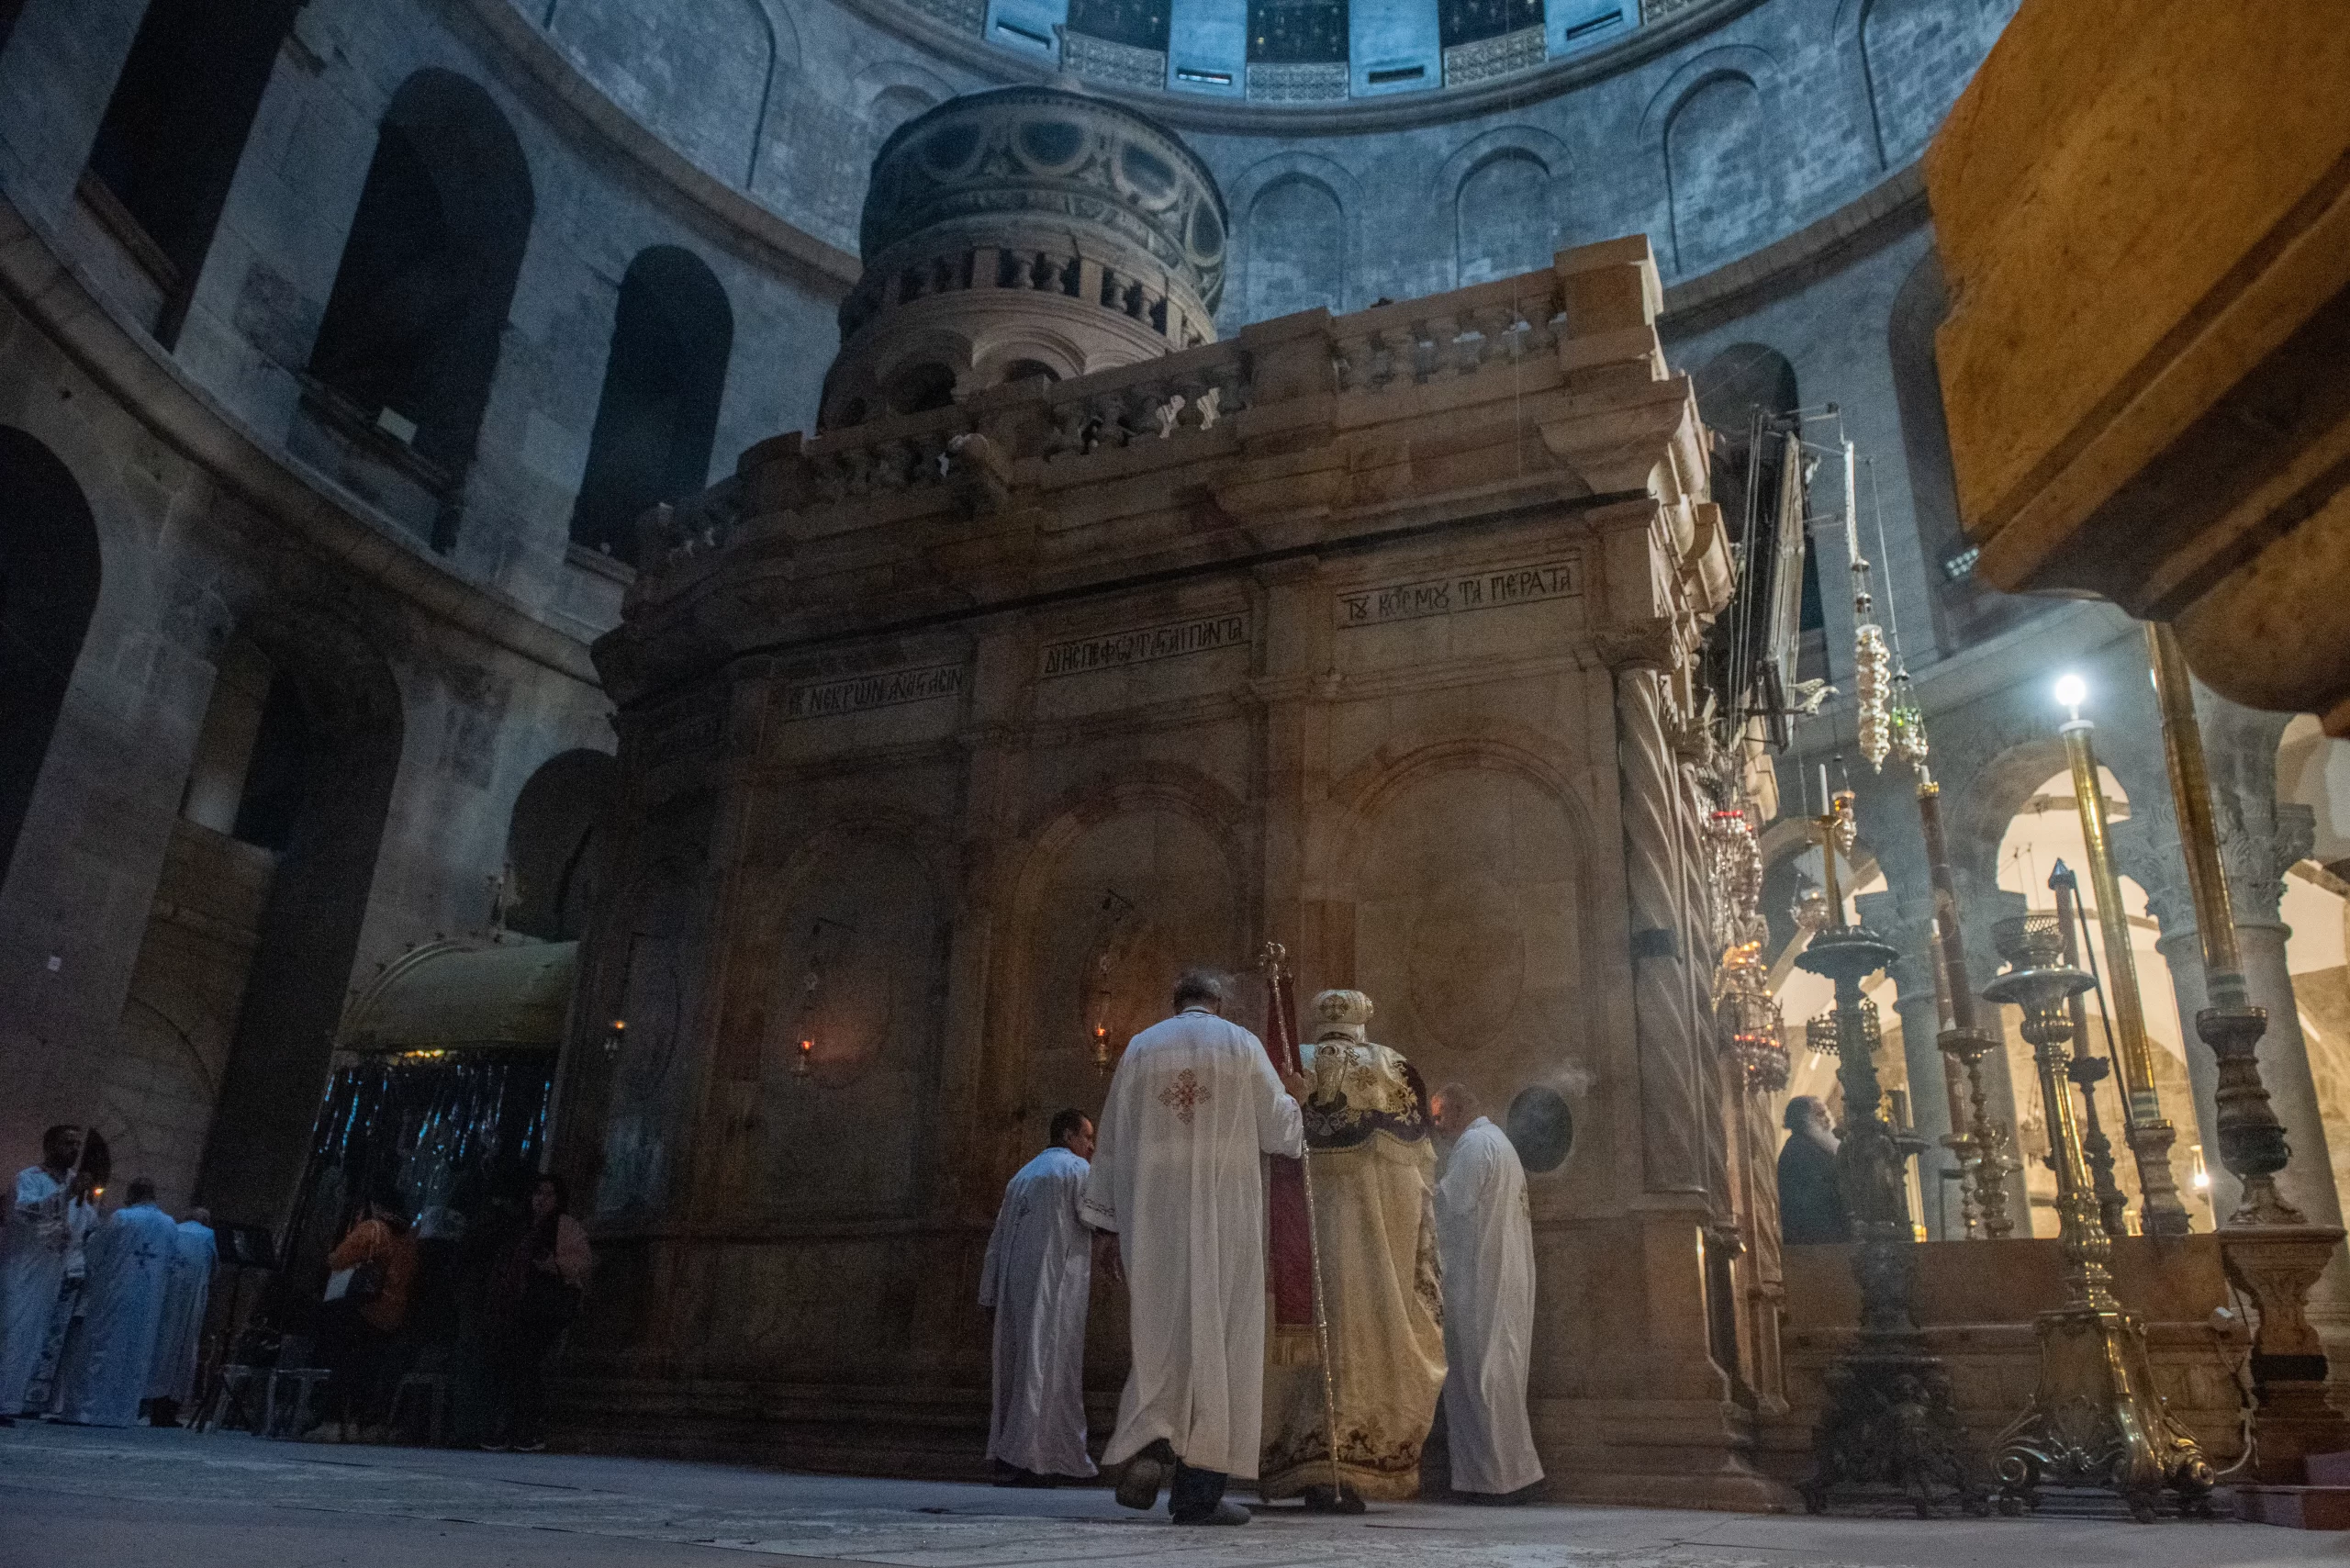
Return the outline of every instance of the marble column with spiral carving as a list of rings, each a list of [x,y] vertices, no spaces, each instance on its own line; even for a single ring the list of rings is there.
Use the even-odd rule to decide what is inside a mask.
[[[1706,1193],[1712,1171],[1701,1128],[1708,1101],[1702,1052],[1708,1048],[1693,1009],[1685,913],[1685,873],[1680,780],[1667,730],[1662,677],[1655,667],[1633,663],[1614,670],[1620,805],[1639,1050],[1644,1187],[1652,1192]]]

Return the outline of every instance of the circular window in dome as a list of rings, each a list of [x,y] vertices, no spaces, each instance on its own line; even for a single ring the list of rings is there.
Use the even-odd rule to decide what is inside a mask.
[[[1156,153],[1141,146],[1130,143],[1120,151],[1119,168],[1124,180],[1137,195],[1153,201],[1163,201],[1174,195],[1178,189],[1176,171]]]
[[[1214,261],[1221,255],[1225,239],[1223,225],[1211,202],[1203,200],[1194,208],[1191,220],[1188,243],[1192,254],[1203,261]]]
[[[967,121],[948,123],[928,136],[920,146],[920,157],[923,163],[931,173],[942,177],[950,176],[961,171],[971,160],[979,146],[979,129]]]
[[[1527,1171],[1539,1175],[1557,1169],[1567,1158],[1573,1142],[1573,1122],[1571,1109],[1557,1091],[1539,1085],[1528,1088],[1516,1096],[1506,1112],[1505,1131]]]
[[[1073,162],[1085,149],[1085,133],[1081,126],[1067,121],[1030,121],[1022,125],[1018,132],[1019,149],[1035,163],[1048,168],[1059,168]]]

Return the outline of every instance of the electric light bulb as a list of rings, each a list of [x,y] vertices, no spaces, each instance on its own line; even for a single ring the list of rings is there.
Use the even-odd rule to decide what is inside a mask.
[[[2086,700],[2087,693],[2086,683],[2077,674],[2067,673],[2058,678],[2053,692],[2055,702],[2068,709],[2077,709]]]

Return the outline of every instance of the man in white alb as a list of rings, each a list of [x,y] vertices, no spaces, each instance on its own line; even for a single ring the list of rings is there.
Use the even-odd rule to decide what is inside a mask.
[[[174,1250],[167,1272],[156,1346],[146,1389],[153,1427],[176,1427],[181,1407],[193,1402],[202,1332],[218,1250],[207,1209],[192,1206],[176,1226]]]
[[[1048,1128],[1049,1146],[1017,1172],[1008,1183],[985,1257],[979,1303],[993,1314],[992,1405],[988,1456],[999,1471],[999,1485],[1039,1486],[1096,1474],[1087,1450],[1082,1373],[1093,1233],[1078,1213],[1095,1143],[1093,1124],[1075,1108],[1057,1113]]]
[[[95,1231],[89,1243],[89,1303],[84,1331],[60,1372],[64,1385],[64,1419],[81,1425],[126,1427],[135,1425],[155,1353],[168,1272],[177,1247],[177,1226],[156,1204],[154,1182],[141,1175],[129,1182],[126,1204]]]
[[[27,1386],[45,1348],[64,1269],[71,1238],[68,1188],[81,1150],[80,1129],[69,1125],[50,1126],[43,1136],[40,1163],[22,1170],[15,1182],[0,1238],[0,1426],[9,1425],[23,1409]]]
[[[1452,1141],[1449,1155],[1435,1189],[1436,1225],[1441,1255],[1448,1374],[1443,1392],[1454,1491],[1477,1501],[1523,1501],[1544,1475],[1532,1441],[1527,1403],[1535,1293],[1535,1271],[1525,1173],[1516,1149],[1503,1131],[1480,1114],[1474,1096],[1460,1084],[1449,1084],[1436,1092],[1434,1115],[1439,1133]]]
[[[1113,1075],[1081,1212],[1094,1228],[1115,1233],[1131,1303],[1132,1367],[1104,1463],[1127,1465],[1115,1495],[1125,1506],[1149,1509],[1172,1473],[1169,1508],[1177,1524],[1246,1524],[1249,1511],[1222,1496],[1228,1477],[1255,1478],[1259,1468],[1264,1375],[1266,1211],[1265,1155],[1303,1156],[1300,1099],[1311,1086],[1302,1074],[1284,1084],[1257,1036],[1223,1018],[1225,982],[1208,971],[1192,969],[1177,981],[1172,1000],[1178,1014],[1133,1036]]]

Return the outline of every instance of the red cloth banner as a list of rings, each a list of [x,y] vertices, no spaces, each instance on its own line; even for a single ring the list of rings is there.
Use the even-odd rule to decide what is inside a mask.
[[[1274,1155],[1270,1161],[1268,1280],[1275,1325],[1311,1326],[1314,1322],[1314,1294],[1310,1215],[1306,1201],[1303,1161]],[[1284,1078],[1303,1070],[1289,978],[1277,963],[1268,970],[1267,1018],[1261,1038],[1274,1067]]]

